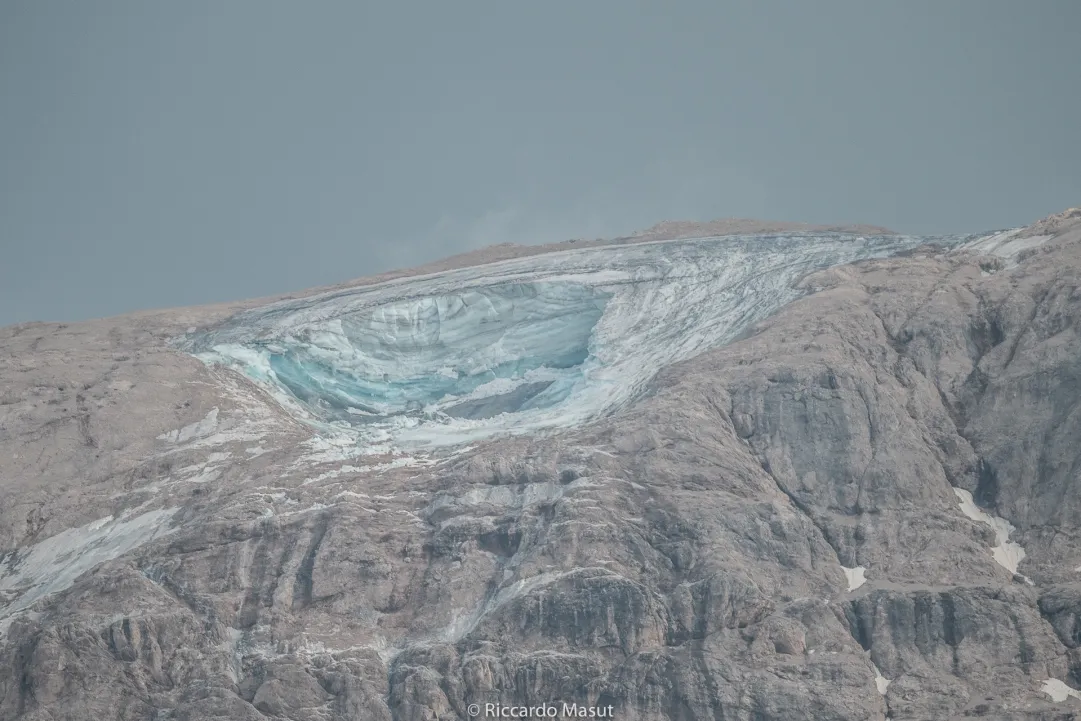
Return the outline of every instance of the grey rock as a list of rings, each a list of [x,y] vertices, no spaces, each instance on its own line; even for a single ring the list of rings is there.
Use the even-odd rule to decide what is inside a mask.
[[[465,719],[470,703],[613,705],[622,719],[1067,719],[1081,711],[1078,697],[1055,701],[1041,686],[1050,679],[1081,689],[1081,534],[1081,223],[1067,215],[1038,227],[1058,234],[1010,259],[931,248],[823,271],[803,279],[809,293],[733,342],[663,369],[636,403],[592,424],[542,436],[493,439],[424,467],[366,466],[339,458],[278,403],[232,371],[209,367],[171,347],[169,338],[222,321],[249,304],[150,313],[77,325],[24,324],[0,332],[0,719],[259,719],[407,721]],[[1014,573],[995,561],[996,531],[962,513],[958,491],[970,493],[981,510],[1008,521],[1026,554]],[[464,416],[481,417],[527,399],[518,396],[460,409]],[[515,256],[505,247],[468,263]]]

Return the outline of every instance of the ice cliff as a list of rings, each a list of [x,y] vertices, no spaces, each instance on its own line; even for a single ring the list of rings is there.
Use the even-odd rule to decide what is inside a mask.
[[[790,233],[661,241],[570,250],[456,270],[273,304],[240,315],[222,327],[184,338],[181,345],[208,362],[232,366],[266,388],[290,411],[328,431],[354,435],[362,447],[385,449],[456,444],[500,434],[573,427],[608,414],[638,397],[659,369],[725,343],[809,290],[796,282],[813,270],[865,259],[887,257],[929,243],[946,248],[972,241],[976,236],[924,237],[917,236]]]

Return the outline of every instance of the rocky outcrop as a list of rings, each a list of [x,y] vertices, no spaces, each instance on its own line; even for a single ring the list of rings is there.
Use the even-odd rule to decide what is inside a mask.
[[[1081,504],[1081,224],[1061,223],[1055,236],[1008,259],[928,247],[894,258],[829,269],[802,279],[808,294],[733,342],[663,369],[639,401],[589,426],[539,436],[496,439],[408,466],[383,457],[347,458],[242,378],[170,349],[165,339],[222,318],[191,310],[69,326],[29,324],[1,330],[3,395],[0,399],[0,605],[0,719],[292,719],[406,721],[466,719],[470,704],[567,702],[616,708],[621,719],[1066,719],[1081,711],[1081,700],[1043,691],[1049,681],[1081,689],[1078,514]]]

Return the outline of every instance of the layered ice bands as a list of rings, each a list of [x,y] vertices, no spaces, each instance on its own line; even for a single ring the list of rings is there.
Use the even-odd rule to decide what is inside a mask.
[[[183,339],[183,346],[207,362],[230,365],[267,389],[292,413],[323,430],[354,437],[362,453],[458,444],[496,435],[572,427],[610,413],[636,398],[660,368],[724,343],[802,294],[795,282],[811,271],[873,257],[884,257],[928,243],[956,247],[975,236],[927,237],[891,235],[862,237],[840,234],[785,234],[651,242],[567,250],[331,292],[272,304],[240,314],[221,326]]]
[[[370,424],[404,414],[476,418],[555,405],[567,395],[589,354],[589,340],[609,294],[588,286],[558,282],[527,282],[468,289],[459,293],[397,301],[321,323],[300,332],[289,342],[273,342],[261,345],[272,377],[311,412],[324,419]]]

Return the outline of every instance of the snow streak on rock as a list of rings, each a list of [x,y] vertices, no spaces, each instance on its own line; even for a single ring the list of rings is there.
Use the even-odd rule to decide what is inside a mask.
[[[863,237],[841,234],[785,234],[697,239],[595,247],[527,257],[279,302],[240,314],[223,325],[183,339],[182,346],[208,362],[232,366],[266,388],[293,414],[327,431],[346,436],[369,452],[399,452],[403,449],[460,444],[496,435],[572,427],[611,412],[637,397],[660,368],[729,341],[804,293],[795,284],[807,272],[862,259],[887,256],[930,242],[953,247],[975,237],[932,238],[896,235]]]
[[[1071,697],[1081,699],[1081,693],[1066,684],[1060,680],[1051,678],[1043,681],[1041,691],[1049,696],[1053,702],[1058,703],[1062,702]]]
[[[204,419],[180,429],[174,430],[158,436],[158,439],[173,443],[185,443],[194,439],[202,438],[210,435],[217,429],[219,408],[215,407],[208,413]]]
[[[1012,573],[1017,573],[1018,564],[1025,558],[1026,552],[1019,543],[1009,541],[1009,537],[1014,528],[1009,522],[1002,518],[988,514],[976,505],[970,492],[966,490],[955,488],[954,491],[958,498],[962,512],[970,519],[987,524],[994,530],[996,538],[996,544],[992,549],[992,554],[995,561]]]
[[[5,605],[0,606],[0,631],[6,629],[15,614],[28,608],[40,599],[70,587],[80,575],[107,561],[114,559],[154,539],[172,532],[168,523],[177,509],[170,508],[144,513],[135,517],[115,519],[110,515],[81,527],[67,530],[26,548],[11,552],[0,558],[0,597]]]
[[[1047,235],[1025,235],[1022,229],[1012,229],[981,237],[960,246],[959,250],[969,250],[1006,259],[1008,261],[1007,266],[1016,265],[1016,260],[1019,254],[1027,250],[1038,247],[1053,236]]]

